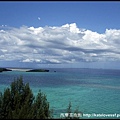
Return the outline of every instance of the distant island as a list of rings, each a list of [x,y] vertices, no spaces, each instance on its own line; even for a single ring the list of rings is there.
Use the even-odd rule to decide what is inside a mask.
[[[34,69],[26,71],[27,72],[49,72],[49,70],[43,69]]]
[[[0,72],[7,71],[12,71],[12,70],[4,68],[0,68]]]

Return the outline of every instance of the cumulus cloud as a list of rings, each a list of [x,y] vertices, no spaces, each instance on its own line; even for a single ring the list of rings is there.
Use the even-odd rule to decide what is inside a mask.
[[[60,26],[50,26],[40,27],[36,28],[32,26],[31,27],[23,26],[19,28],[12,28],[12,27],[7,29],[7,27],[4,29],[3,25],[0,29],[0,60],[9,61],[29,62],[44,63],[42,64],[54,63],[58,64],[63,63],[77,63],[82,61],[86,62],[101,61],[120,61],[120,54],[119,50],[120,42],[120,30],[114,29],[106,29],[105,33],[101,34],[94,32],[90,30],[81,29],[77,27],[76,23],[70,23],[72,24],[67,24]]]

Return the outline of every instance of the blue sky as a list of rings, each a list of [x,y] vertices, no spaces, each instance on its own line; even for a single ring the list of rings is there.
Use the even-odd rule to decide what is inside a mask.
[[[52,1],[48,2],[40,1],[41,2],[35,1],[29,2],[19,1],[20,2],[14,1],[9,1],[5,2],[1,1],[0,4],[0,62],[0,66],[4,66],[4,67],[8,66],[25,67],[37,67],[41,66],[46,67],[56,67],[54,66],[61,67],[86,67],[109,68],[115,68],[119,69],[120,63],[120,54],[119,50],[120,38],[120,15],[119,17],[120,9],[120,2],[118,1],[106,2],[102,1],[96,2],[98,1],[89,1],[91,2],[83,1],[75,1],[77,2],[71,1],[67,2],[63,1]]]
[[[33,2],[21,2],[14,1],[10,2],[0,2],[0,12],[1,18],[0,22],[2,26],[2,24],[7,24],[8,26],[19,27],[23,25],[36,27],[48,25],[49,26],[60,26],[67,23],[71,23],[75,22],[76,23],[78,27],[83,28],[89,29],[93,31],[102,32],[102,33],[106,30],[104,29],[114,28],[119,29],[120,27],[120,19],[119,15],[120,11],[120,2],[115,1],[115,2],[106,1],[106,2],[101,1],[97,2],[93,1],[87,2],[82,1],[72,2],[57,1],[45,2],[37,2],[39,1]],[[39,22],[38,17],[42,18],[41,19]]]

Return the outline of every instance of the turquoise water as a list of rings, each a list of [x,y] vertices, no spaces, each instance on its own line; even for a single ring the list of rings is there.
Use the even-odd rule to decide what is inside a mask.
[[[36,96],[40,88],[44,94],[45,93],[50,104],[50,108],[53,109],[53,114],[54,118],[59,118],[61,113],[66,113],[66,110],[68,106],[69,102],[71,102],[73,111],[78,107],[79,111],[83,113],[83,117],[81,118],[120,118],[120,70],[115,70],[95,69],[77,69],[79,68],[65,69],[61,68],[61,69],[56,68],[52,69],[51,67],[50,72],[40,72],[42,73],[16,71],[4,72],[0,73],[0,91],[4,91],[5,87],[10,87],[10,85],[13,80],[21,75],[23,76],[23,79],[25,83],[29,82],[30,86],[31,87],[34,94]],[[112,114],[113,116],[108,117],[107,114]],[[97,117],[96,114],[101,114]],[[107,117],[101,115],[105,114]]]

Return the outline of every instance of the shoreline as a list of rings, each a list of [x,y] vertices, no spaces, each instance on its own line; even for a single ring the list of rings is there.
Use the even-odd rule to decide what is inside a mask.
[[[30,68],[26,69],[28,68],[8,68],[6,69],[11,69],[13,71],[23,71],[32,70]]]

